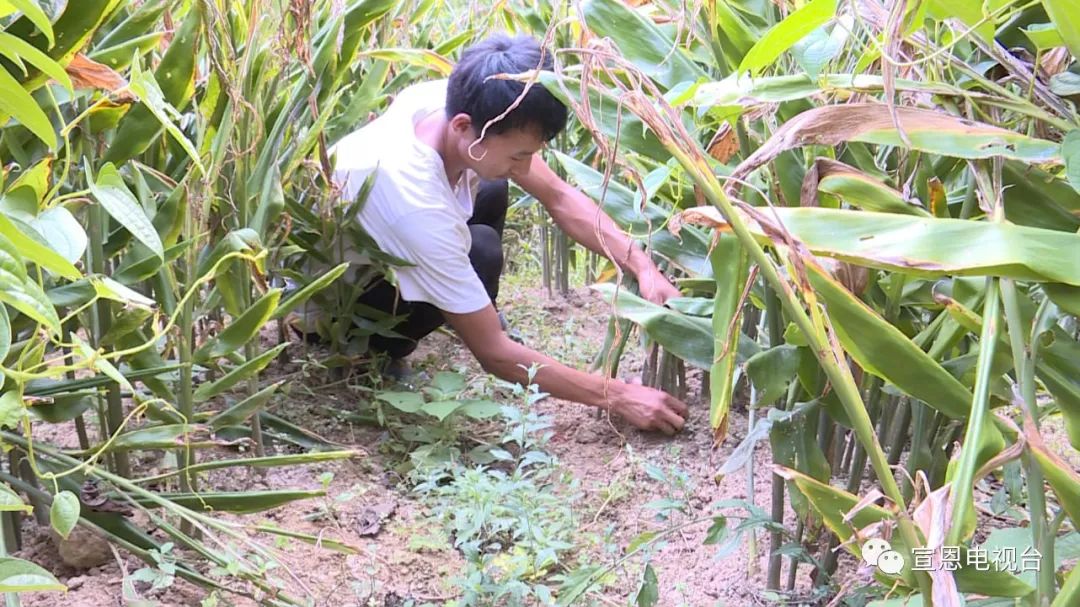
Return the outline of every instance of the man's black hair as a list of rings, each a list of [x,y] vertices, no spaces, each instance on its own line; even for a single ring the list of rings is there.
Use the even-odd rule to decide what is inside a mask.
[[[460,113],[468,114],[478,135],[486,124],[504,112],[522,93],[526,83],[513,80],[493,79],[488,77],[499,74],[516,74],[535,69],[550,70],[554,67],[551,52],[542,52],[540,44],[534,37],[523,35],[513,37],[503,34],[495,34],[467,48],[450,75],[447,92],[446,107],[448,119]],[[544,141],[549,141],[565,128],[567,120],[567,108],[538,82],[534,82],[522,101],[511,112],[488,128],[488,133],[497,134],[514,129],[538,129]]]

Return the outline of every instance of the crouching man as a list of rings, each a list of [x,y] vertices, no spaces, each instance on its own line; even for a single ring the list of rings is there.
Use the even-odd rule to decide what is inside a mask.
[[[552,60],[533,37],[495,35],[467,49],[447,80],[424,82],[403,90],[382,116],[342,139],[335,147],[334,179],[346,200],[354,199],[370,173],[375,172],[373,183],[357,219],[383,251],[415,264],[396,270],[397,286],[383,280],[364,295],[361,304],[408,317],[393,329],[405,339],[371,336],[370,347],[400,361],[415,349],[418,341],[447,321],[487,371],[505,380],[525,383],[530,365],[542,366],[533,380],[542,390],[558,398],[590,405],[621,415],[637,428],[673,433],[683,428],[687,405],[662,391],[578,371],[508,338],[495,307],[503,263],[502,233],[508,205],[508,179],[535,197],[568,235],[598,255],[610,250],[612,261],[637,278],[643,296],[658,305],[679,294],[645,254],[590,199],[558,177],[539,155],[542,147],[566,127],[567,107],[537,83],[520,99],[525,83],[490,77],[552,67]]]

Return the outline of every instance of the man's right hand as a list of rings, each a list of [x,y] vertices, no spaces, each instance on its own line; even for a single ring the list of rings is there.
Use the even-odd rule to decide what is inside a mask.
[[[681,430],[688,414],[688,407],[680,400],[663,391],[637,384],[619,383],[612,382],[609,386],[609,410],[624,416],[631,425],[643,430],[657,430],[671,435]]]

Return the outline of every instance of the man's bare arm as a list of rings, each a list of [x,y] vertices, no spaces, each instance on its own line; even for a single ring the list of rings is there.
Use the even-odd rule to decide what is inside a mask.
[[[539,200],[555,221],[570,237],[590,250],[606,257],[637,278],[643,297],[657,304],[662,304],[669,298],[679,296],[679,292],[656,267],[647,254],[628,236],[587,196],[561,179],[544,161],[538,153],[533,158],[528,175],[514,176],[514,181]]]
[[[503,379],[523,384],[528,381],[527,369],[534,364],[541,366],[533,381],[544,391],[558,398],[590,405],[618,413],[626,418],[633,425],[641,429],[656,430],[671,434],[682,429],[687,412],[686,404],[661,391],[575,370],[551,358],[512,341],[502,330],[494,307],[490,305],[480,311],[464,314],[443,313],[445,317],[486,371]]]

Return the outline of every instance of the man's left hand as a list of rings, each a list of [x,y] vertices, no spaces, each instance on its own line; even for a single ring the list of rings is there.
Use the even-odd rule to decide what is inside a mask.
[[[644,273],[638,277],[638,281],[641,297],[657,305],[664,305],[669,299],[681,296],[681,292],[658,270],[654,268],[652,271]]]

